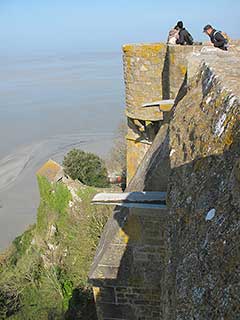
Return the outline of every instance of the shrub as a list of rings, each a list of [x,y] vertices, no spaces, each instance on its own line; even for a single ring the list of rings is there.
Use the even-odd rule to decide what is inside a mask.
[[[96,155],[92,153],[87,153],[81,150],[73,149],[64,157],[63,165],[65,173],[73,179],[77,179],[83,183],[90,186],[100,187],[104,187],[108,186],[107,170],[103,161]]]
[[[11,316],[12,315],[19,311],[20,307],[20,295],[18,290],[13,286],[9,284],[4,284],[0,289],[0,319],[4,319]]]

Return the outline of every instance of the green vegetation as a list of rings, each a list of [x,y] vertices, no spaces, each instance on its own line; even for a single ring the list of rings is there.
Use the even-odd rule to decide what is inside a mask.
[[[36,225],[31,226],[22,236],[16,238],[9,250],[0,257],[0,319],[21,320],[71,319],[92,320],[96,319],[96,313],[91,289],[89,286],[87,277],[101,233],[110,213],[110,209],[102,206],[92,206],[90,201],[94,194],[99,191],[95,188],[83,186],[79,189],[78,194],[82,201],[70,208],[69,203],[72,199],[71,193],[63,183],[52,184],[42,177],[38,177],[39,186],[41,198]]]
[[[41,198],[43,203],[46,203],[49,208],[50,209],[55,211],[61,214],[65,213],[68,206],[68,204],[71,199],[71,195],[68,190],[66,186],[63,184],[56,183],[52,185],[48,182],[46,178],[38,176],[38,181],[40,193]]]
[[[101,187],[107,187],[108,185],[107,170],[105,166],[103,161],[96,155],[92,153],[88,153],[77,149],[72,149],[64,158],[63,164],[65,173],[70,176],[73,180],[77,179],[86,185],[90,186]]]

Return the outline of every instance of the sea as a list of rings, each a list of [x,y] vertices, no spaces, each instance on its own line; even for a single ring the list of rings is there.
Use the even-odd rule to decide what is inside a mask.
[[[95,53],[79,52],[68,54],[47,54],[23,56],[0,56],[0,214],[0,251],[4,250],[16,236],[20,235],[28,226],[36,221],[37,210],[39,203],[39,192],[36,177],[36,172],[49,158],[61,163],[67,152],[74,148],[96,153],[103,158],[107,157],[113,145],[113,141],[119,125],[124,120],[124,94],[121,52],[103,52]]]

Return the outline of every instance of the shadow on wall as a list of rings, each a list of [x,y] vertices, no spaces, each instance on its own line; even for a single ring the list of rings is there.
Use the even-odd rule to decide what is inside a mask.
[[[240,149],[240,143],[222,154],[197,159],[185,165],[172,169],[170,180],[169,197],[170,212],[165,209],[154,210],[116,208],[105,229],[96,257],[95,265],[90,277],[95,289],[99,319],[119,319],[134,320],[143,317],[150,319],[167,319],[186,318],[191,314],[198,315],[200,319],[219,319],[223,317],[234,320],[239,311],[238,285],[239,281],[238,271],[240,254],[237,243],[239,243],[240,181],[236,171],[240,163],[234,160],[236,148]],[[222,181],[230,188],[221,191]],[[193,182],[189,182],[193,171],[196,175]],[[237,155],[240,159],[240,150]]]
[[[162,96],[163,100],[167,100],[170,99],[170,61],[169,48],[167,45],[166,53],[164,61],[163,69],[162,74]]]
[[[92,294],[89,289],[79,288],[77,288],[73,290],[72,296],[69,302],[68,309],[65,314],[63,319],[68,320],[78,319],[85,320],[97,320],[96,308],[95,303],[93,299]]]
[[[161,126],[159,131],[156,136],[151,147],[145,156],[137,171],[135,175],[130,182],[126,190],[127,192],[136,191],[159,191],[166,192],[168,187],[168,181],[171,169],[170,166],[170,160],[169,156],[171,151],[169,145],[169,124],[174,114],[177,104],[183,99],[187,92],[187,74],[186,74],[183,82],[180,89],[171,112],[164,113],[164,120]]]
[[[170,53],[169,46],[167,46],[164,62],[163,69],[161,77],[162,83],[162,98],[163,100],[167,100],[173,98],[172,96],[171,98],[171,92],[170,87],[171,89],[170,72]],[[187,72],[186,72],[184,77],[183,82],[179,90],[177,97],[175,98],[176,104],[181,100],[186,93],[187,83]]]
[[[148,253],[154,257],[157,253],[153,252],[151,253],[146,250],[147,244],[153,241],[161,243],[154,236],[158,233],[156,221],[159,225],[159,217],[164,218],[159,215],[157,210],[148,214],[142,209],[131,209],[116,207],[112,219],[108,222],[97,253],[95,262],[90,277],[94,287],[99,319],[138,319],[148,311],[150,316],[154,310],[160,317],[160,302],[159,298],[160,282],[157,281],[156,277],[163,277],[163,263],[151,263],[148,258]],[[153,294],[155,295],[155,307],[147,304]],[[164,238],[161,233],[158,238]],[[148,233],[151,228],[151,235]],[[149,225],[147,227],[147,220]]]
[[[239,280],[238,263],[240,252],[236,245],[239,241],[240,183],[239,175],[240,147],[240,135],[230,149],[218,155],[213,155],[203,158],[198,158],[187,164],[179,167],[173,168],[171,173],[168,194],[168,202],[175,220],[171,234],[172,270],[175,270],[173,280],[175,287],[174,291],[176,308],[173,314],[177,317],[186,317],[190,314],[198,315],[199,319],[235,319],[239,312],[239,298],[237,293]]]

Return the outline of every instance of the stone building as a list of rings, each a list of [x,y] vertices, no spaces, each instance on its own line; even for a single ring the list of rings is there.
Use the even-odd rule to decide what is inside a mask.
[[[150,320],[154,319],[173,320],[235,320],[240,319],[240,252],[239,248],[240,182],[240,58],[238,46],[232,47],[228,53],[211,48],[198,46],[167,46],[163,44],[138,44],[123,46],[126,95],[126,115],[128,119],[127,152],[128,192],[159,191],[166,193],[165,205],[153,206],[147,204],[141,208],[117,206],[105,227],[92,267],[89,277],[92,284],[97,307],[99,320]]]

